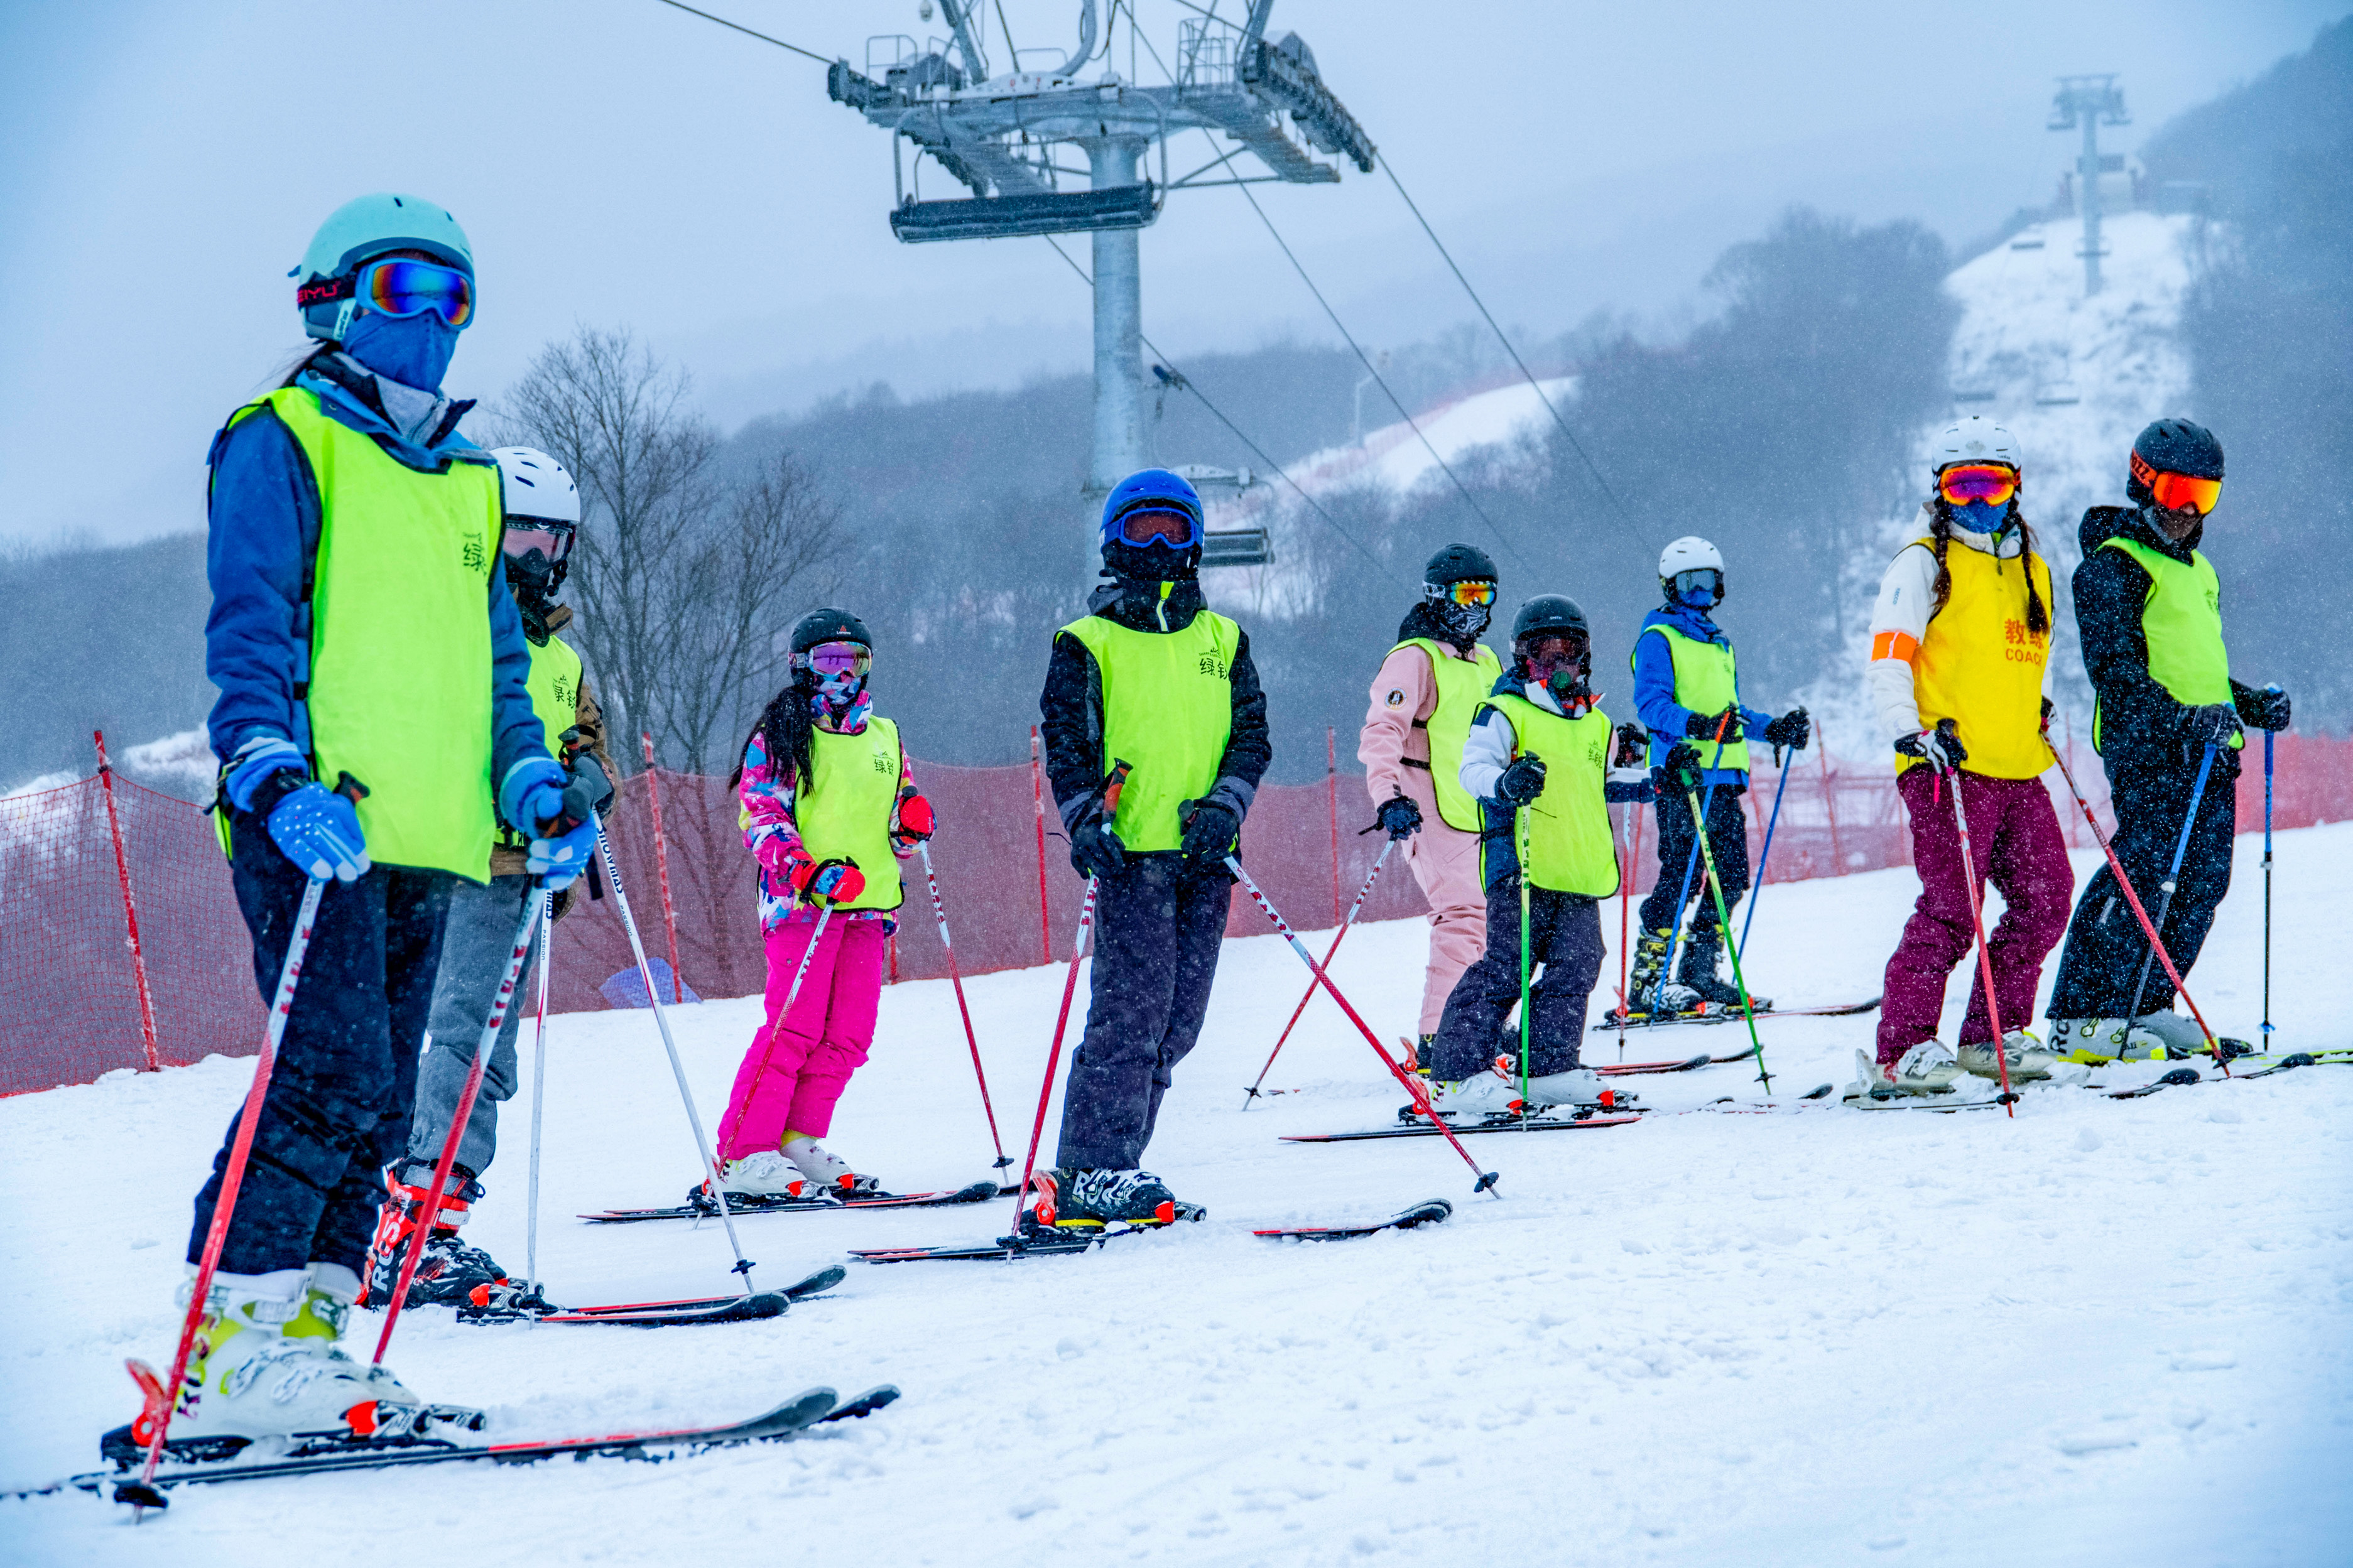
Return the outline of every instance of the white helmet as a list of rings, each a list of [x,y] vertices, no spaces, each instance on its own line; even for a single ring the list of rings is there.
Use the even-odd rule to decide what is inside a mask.
[[[2015,438],[2006,429],[1982,416],[1970,415],[1947,428],[1935,444],[1931,474],[1941,474],[1946,468],[1961,463],[2000,464],[2018,471],[2022,469],[2021,455]]]
[[[1680,572],[1707,568],[1724,572],[1725,565],[1721,553],[1711,542],[1697,536],[1685,536],[1675,540],[1666,546],[1661,556],[1658,569],[1661,579],[1671,580]]]
[[[576,485],[565,468],[550,456],[531,447],[510,447],[494,449],[491,454],[498,463],[501,477],[503,510],[507,516],[540,519],[578,526],[582,514]]]

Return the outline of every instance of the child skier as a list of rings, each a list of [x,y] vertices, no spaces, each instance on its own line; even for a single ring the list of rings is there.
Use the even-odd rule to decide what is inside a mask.
[[[2290,700],[2277,689],[2254,689],[2230,678],[2215,568],[2197,547],[2221,491],[2224,453],[2212,433],[2188,420],[2165,417],[2137,437],[2128,460],[2128,508],[2095,507],[2087,510],[2079,531],[2084,557],[2072,581],[2085,666],[2096,696],[2093,739],[2107,772],[2117,829],[2112,847],[2152,921],[2158,919],[2160,888],[2187,821],[2190,838],[2158,930],[2167,952],[2183,975],[2193,966],[2230,880],[2242,724],[2278,731],[2290,723]],[[2196,1022],[2173,1012],[2174,988],[2122,898],[2111,870],[2104,866],[2087,886],[2073,912],[2050,1007],[2054,1048],[2085,1060],[2172,1056],[2204,1047]],[[2192,818],[2192,795],[2209,747],[2215,760]]]
[[[874,1193],[881,1184],[821,1145],[848,1080],[867,1058],[875,1031],[887,947],[904,893],[897,864],[934,829],[931,803],[916,790],[896,725],[871,710],[872,637],[858,616],[824,607],[801,618],[790,637],[791,680],[769,703],[748,738],[730,784],[739,791],[744,840],[758,863],[762,923],[767,959],[766,1016],[740,1067],[718,1137],[723,1193],[797,1197]],[[806,965],[798,996],[786,1015],[786,998]]]
[[[1247,637],[1235,622],[1207,608],[1197,577],[1204,537],[1202,508],[1192,485],[1168,470],[1144,469],[1124,479],[1105,499],[1099,537],[1107,582],[1089,597],[1090,613],[1055,634],[1040,703],[1047,769],[1078,872],[1096,881],[1094,953],[1089,1016],[1068,1073],[1056,1166],[1037,1175],[1035,1216],[1065,1227],[1096,1227],[1112,1221],[1168,1222],[1176,1204],[1168,1187],[1140,1164],[1176,1064],[1193,1047],[1203,1022],[1229,911],[1231,879],[1224,867],[1271,757],[1264,702]],[[1105,784],[1117,762],[1131,765],[1114,810],[1105,811]]]
[[[262,995],[272,997],[307,879],[327,883],[170,1428],[174,1444],[227,1436],[395,1433],[417,1420],[417,1401],[387,1369],[354,1363],[337,1348],[375,1225],[385,1170],[406,1147],[418,1055],[451,887],[485,880],[499,817],[532,832],[531,864],[560,884],[586,864],[589,829],[543,836],[562,817],[566,773],[547,752],[527,687],[528,648],[503,574],[491,570],[501,514],[497,464],[455,432],[470,404],[443,397],[442,374],[474,309],[473,259],[464,232],[447,211],[411,196],[380,195],[353,200],[327,218],[298,268],[297,307],[317,348],[278,390],[232,414],[210,452],[206,670],[220,690],[208,729],[222,763],[218,812]],[[196,1202],[187,1260],[198,1264],[231,1153],[227,1139]]]
[[[1505,1018],[1520,998],[1523,969],[1542,971],[1530,994],[1525,1109],[1600,1103],[1601,1079],[1580,1065],[1580,1043],[1603,952],[1599,902],[1618,890],[1619,873],[1605,780],[1614,733],[1589,685],[1589,633],[1582,609],[1566,596],[1544,595],[1526,602],[1514,622],[1513,662],[1481,705],[1464,747],[1458,782],[1482,809],[1482,867],[1488,940],[1482,955],[1463,973],[1450,995],[1430,1048],[1430,1109],[1433,1113],[1482,1115],[1522,1108],[1518,1035],[1505,1030]],[[1527,921],[1523,932],[1523,875]]]
[[[2050,1057],[2026,1029],[2043,960],[2063,932],[2073,876],[2056,813],[2040,776],[2049,766],[2051,579],[2019,506],[2022,464],[2014,439],[1993,422],[1973,416],[1947,430],[1936,451],[1926,531],[1897,552],[1883,575],[1872,624],[1871,690],[1883,731],[1891,741],[1922,891],[1886,971],[1875,1058],[1858,1049],[1858,1094],[1942,1092],[1963,1071],[1990,1079],[2006,1076],[2012,1083],[2049,1077]],[[1947,976],[1975,945],[1971,895],[1964,876],[1981,891],[1989,878],[2006,907],[1987,942],[2003,1038],[1997,1048],[1979,971],[1959,1036],[1958,1059],[1936,1038]],[[1973,860],[1964,868],[1958,813],[1966,810]]]
[[[1804,748],[1810,735],[1810,721],[1802,706],[1778,718],[1741,705],[1734,648],[1709,614],[1729,594],[1723,557],[1708,540],[1686,535],[1665,547],[1657,570],[1664,604],[1643,620],[1631,658],[1635,706],[1651,736],[1651,759],[1659,787],[1655,805],[1660,870],[1655,887],[1643,900],[1627,1004],[1631,1009],[1680,1013],[1703,1003],[1736,1006],[1740,993],[1717,974],[1725,937],[1702,870],[1685,879],[1695,851],[1694,823],[1683,790],[1663,784],[1667,753],[1686,738],[1702,752],[1704,827],[1721,882],[1726,919],[1748,887],[1746,832],[1741,804],[1748,778],[1746,734],[1753,730],[1773,747]],[[1674,976],[1662,974],[1680,915],[1678,891],[1697,900]],[[1768,999],[1751,998],[1755,1007],[1770,1007]]]
[[[526,900],[539,896],[526,869],[527,842],[506,827],[491,855],[489,884],[459,883],[452,894],[441,947],[406,1158],[384,1173],[388,1189],[364,1271],[362,1305],[388,1303],[455,1115],[486,1017],[511,956],[510,944]],[[571,607],[556,603],[582,514],[576,486],[560,462],[531,447],[497,447],[503,508],[502,565],[530,651],[529,691],[543,730],[572,773],[570,815],[579,819],[608,810],[613,794],[599,709],[585,679],[579,655],[556,637],[573,619]],[[489,1303],[493,1292],[517,1293],[490,1254],[461,1240],[458,1232],[484,1192],[480,1180],[495,1152],[499,1107],[518,1087],[516,1043],[525,1007],[520,990],[504,1020],[406,1300],[408,1305]],[[524,973],[527,981],[547,931],[535,932]],[[573,897],[569,889],[554,897],[553,912],[560,918]]]
[[[1463,752],[1475,715],[1502,672],[1496,655],[1479,641],[1490,621],[1499,585],[1493,563],[1476,548],[1458,542],[1436,553],[1425,567],[1422,598],[1408,614],[1374,681],[1357,749],[1381,828],[1406,844],[1407,861],[1430,906],[1431,932],[1419,1027],[1423,1057],[1457,979],[1485,948],[1485,910],[1478,867],[1479,804],[1459,783]]]

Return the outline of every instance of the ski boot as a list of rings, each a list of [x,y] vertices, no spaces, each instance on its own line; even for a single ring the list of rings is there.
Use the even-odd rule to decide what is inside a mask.
[[[444,1194],[405,1300],[405,1306],[487,1304],[495,1293],[512,1289],[514,1284],[488,1252],[461,1241],[459,1231],[482,1188],[462,1166],[453,1166],[454,1187]],[[391,1301],[429,1190],[431,1171],[416,1166],[395,1166],[385,1173],[388,1194],[366,1256],[361,1304],[380,1310]]]
[[[1435,1037],[1434,1032],[1420,1035],[1417,1044],[1409,1045],[1405,1063],[1409,1071],[1426,1083],[1431,1079],[1429,1065],[1430,1047]]]
[[[1720,935],[1713,931],[1692,931],[1678,962],[1678,978],[1681,987],[1689,991],[1702,1002],[1736,1011],[1743,1005],[1740,989],[1722,979],[1718,972],[1724,950]],[[1757,1012],[1768,1011],[1771,1005],[1769,999],[1751,994],[1747,1002]]]
[[[308,1270],[289,1269],[256,1276],[216,1273],[171,1418],[166,1450],[177,1460],[229,1458],[256,1439],[277,1438],[296,1445],[406,1437],[438,1421],[480,1426],[480,1414],[423,1405],[387,1368],[356,1363],[338,1344],[360,1283],[350,1268],[316,1263]],[[152,1371],[134,1362],[134,1373],[151,1394],[148,1412],[101,1438],[101,1452],[119,1463],[140,1454],[151,1440],[165,1392]],[[185,1305],[193,1277],[179,1293]]]
[[[1165,1184],[1150,1173],[1138,1169],[1058,1167],[1035,1173],[1032,1184],[1036,1197],[1025,1214],[1025,1229],[1079,1231],[1100,1230],[1108,1225],[1164,1225],[1172,1223],[1187,1205],[1180,1205]]]
[[[855,1173],[849,1164],[807,1135],[788,1136],[782,1146],[782,1157],[798,1170],[814,1192],[844,1197],[871,1194],[881,1190],[878,1178]]]
[[[1662,1017],[1694,1010],[1701,1001],[1699,995],[1679,982],[1663,978],[1663,973],[1672,933],[1669,928],[1646,928],[1637,935],[1628,984],[1627,1007],[1635,1013]]]
[[[1999,1062],[1990,1042],[1964,1043],[1958,1049],[1957,1063],[1963,1072],[1980,1078],[2000,1081],[2006,1072],[2010,1084],[2050,1079],[2055,1057],[2042,1050],[2040,1041],[2031,1031],[2012,1030],[2003,1039]]]
[[[2205,1039],[2194,1021],[2168,1012],[2146,1014],[2134,1018],[2112,1017],[2052,1019],[2052,1050],[2066,1060],[2094,1065],[2120,1060],[2172,1060],[2204,1052]]]
[[[1859,1048],[1856,1053],[1858,1080],[1841,1096],[1845,1100],[1882,1100],[1903,1096],[1931,1096],[1950,1093],[1962,1072],[1948,1048],[1933,1039],[1913,1047],[1895,1064],[1880,1063],[1872,1053]]]

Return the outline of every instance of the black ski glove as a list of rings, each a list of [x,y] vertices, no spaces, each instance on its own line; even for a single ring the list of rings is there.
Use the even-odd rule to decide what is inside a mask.
[[[1957,734],[1957,727],[1947,728],[1951,721],[1947,721],[1935,731],[1925,731],[1903,737],[1894,743],[1897,752],[1926,761],[1940,771],[1953,771],[1967,759],[1968,753]]]
[[[1763,731],[1764,740],[1776,750],[1777,759],[1780,749],[1803,750],[1809,744],[1811,728],[1810,717],[1806,708],[1800,706],[1770,721]]]
[[[1382,830],[1386,832],[1391,840],[1401,840],[1420,831],[1423,820],[1417,803],[1399,793],[1379,805],[1374,826],[1364,831]]]
[[[1512,762],[1503,773],[1497,783],[1495,798],[1505,805],[1516,808],[1531,803],[1544,792],[1546,778],[1546,766],[1541,757],[1532,754],[1523,754]]]
[[[2286,694],[2275,686],[2248,692],[2236,702],[2236,711],[2244,723],[2259,730],[2277,731],[2287,729],[2291,721],[2290,701]]]
[[[2200,755],[2204,747],[2211,744],[2219,751],[2229,749],[2230,742],[2242,731],[2235,707],[2228,703],[2214,703],[2187,708],[2181,721],[2185,753],[2193,761]]]
[[[1684,788],[1696,787],[1702,773],[1702,763],[1699,749],[1686,741],[1671,747],[1662,764],[1662,771],[1669,780]]]
[[[1220,865],[1234,850],[1240,821],[1236,812],[1211,797],[1180,803],[1179,816],[1184,827],[1180,848],[1187,861]]]
[[[1619,726],[1615,731],[1617,743],[1612,766],[1628,767],[1638,765],[1646,753],[1649,742],[1649,734],[1639,723],[1629,721]]]
[[[1124,844],[1101,816],[1091,817],[1073,831],[1071,837],[1071,858],[1073,868],[1082,878],[1107,875],[1124,869],[1126,856]]]
[[[2055,714],[2055,708],[2051,699],[2046,696],[2040,699],[2038,734],[2047,738],[2051,722]]]
[[[1718,723],[1723,723],[1722,742],[1727,745],[1742,741],[1744,733],[1736,707],[1729,707],[1722,712],[1715,714],[1694,714],[1687,721],[1685,733],[1688,739],[1715,741]]]

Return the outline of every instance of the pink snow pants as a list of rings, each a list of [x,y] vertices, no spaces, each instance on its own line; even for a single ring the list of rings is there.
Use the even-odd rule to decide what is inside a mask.
[[[2031,1024],[2042,963],[2066,930],[2073,893],[2072,868],[2051,796],[2040,779],[2009,780],[1961,773],[1974,859],[1973,875],[1981,895],[1987,880],[2002,893],[2006,908],[1987,941],[2003,1029],[2015,1031]],[[1981,974],[1972,956],[1975,939],[1950,783],[1939,792],[1934,769],[1919,765],[1900,774],[1897,788],[1908,810],[1914,857],[1923,889],[1884,974],[1883,1006],[1877,1030],[1877,1059],[1889,1064],[1937,1034],[1947,977],[1957,963],[1971,961],[1971,997],[1958,1039],[1962,1045],[1991,1041]]]
[[[737,1074],[717,1141],[723,1161],[777,1149],[786,1130],[819,1138],[828,1133],[834,1109],[853,1072],[865,1062],[875,1032],[889,923],[880,919],[836,920],[828,924],[789,1016],[778,1017],[810,942],[814,920],[788,921],[764,932],[767,961],[766,1021],[755,1036]]]
[[[1439,817],[1434,802],[1411,790],[1423,812],[1423,827],[1405,842],[1409,863],[1430,909],[1430,941],[1419,1023],[1420,1035],[1435,1034],[1458,979],[1485,952],[1486,902],[1479,874],[1479,835],[1452,828]]]

